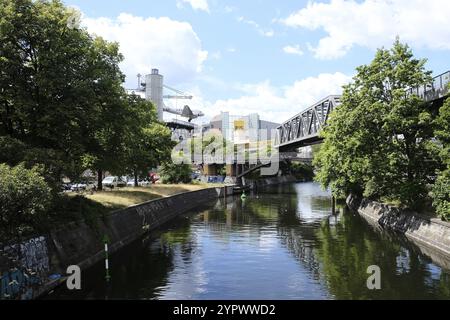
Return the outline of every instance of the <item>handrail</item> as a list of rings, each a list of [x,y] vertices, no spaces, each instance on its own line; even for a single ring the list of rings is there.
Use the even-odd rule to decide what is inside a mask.
[[[407,92],[409,94],[415,94],[427,102],[429,102],[441,98],[449,94],[450,76],[450,71],[447,71],[433,78],[431,83],[422,85],[414,88],[408,89]]]

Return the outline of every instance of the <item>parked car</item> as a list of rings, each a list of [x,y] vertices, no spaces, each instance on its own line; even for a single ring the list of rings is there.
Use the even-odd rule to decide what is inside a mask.
[[[72,187],[72,184],[68,183],[63,183],[61,187],[61,191],[65,192],[70,191],[71,191]]]
[[[139,186],[149,186],[151,184],[150,181],[149,182],[146,178],[145,180],[141,180],[138,182]]]
[[[102,182],[102,186],[106,188],[110,188],[112,189],[118,187],[125,187],[127,186],[127,182],[122,177],[114,176],[109,176],[105,178],[104,178]]]
[[[81,181],[83,182],[76,183],[72,185],[71,186],[71,191],[89,191],[96,190],[96,184],[92,182],[88,181]]]
[[[150,185],[150,182],[146,179],[144,180],[138,180],[138,186],[146,186]],[[133,187],[135,186],[135,182],[134,178],[129,178],[127,182],[127,187]]]
[[[127,185],[127,177],[123,176],[124,177],[118,177],[117,187],[126,187]]]

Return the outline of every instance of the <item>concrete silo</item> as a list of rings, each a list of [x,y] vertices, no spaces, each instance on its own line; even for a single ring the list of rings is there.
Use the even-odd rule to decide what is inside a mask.
[[[155,106],[157,107],[158,118],[161,122],[163,119],[163,109],[164,105],[163,100],[163,75],[159,74],[159,69],[152,69],[151,74],[146,75],[146,80],[145,95],[146,99],[152,101]]]

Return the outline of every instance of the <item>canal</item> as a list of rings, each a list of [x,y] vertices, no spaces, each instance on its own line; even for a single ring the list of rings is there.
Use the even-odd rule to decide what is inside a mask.
[[[360,217],[342,209],[337,217],[331,214],[330,194],[321,190],[316,183],[299,183],[265,188],[243,200],[237,198],[221,199],[179,217],[151,236],[136,242],[110,257],[112,281],[106,285],[103,261],[82,274],[82,290],[73,292],[61,287],[47,297],[47,299],[418,299],[450,299],[450,271],[439,267],[415,245],[401,236],[377,230]],[[381,273],[381,290],[369,290],[366,285],[367,268],[372,265],[380,266]]]

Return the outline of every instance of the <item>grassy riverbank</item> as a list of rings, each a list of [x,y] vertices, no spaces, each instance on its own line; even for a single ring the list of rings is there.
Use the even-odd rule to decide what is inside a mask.
[[[49,216],[48,220],[41,224],[42,230],[37,230],[43,232],[47,231],[53,227],[61,225],[63,223],[67,223],[75,221],[84,221],[90,225],[95,225],[97,219],[103,217],[112,211],[121,209],[148,201],[185,192],[194,191],[220,185],[214,185],[203,183],[195,183],[191,184],[157,184],[146,187],[130,187],[111,190],[100,191],[92,193],[70,193],[61,195],[56,201],[53,214]]]
[[[184,192],[194,191],[207,188],[213,186],[208,184],[198,183],[196,184],[157,184],[146,187],[132,187],[113,190],[108,190],[96,192],[93,194],[86,194],[85,197],[98,203],[112,210],[125,208],[134,205],[155,199],[165,197]]]

